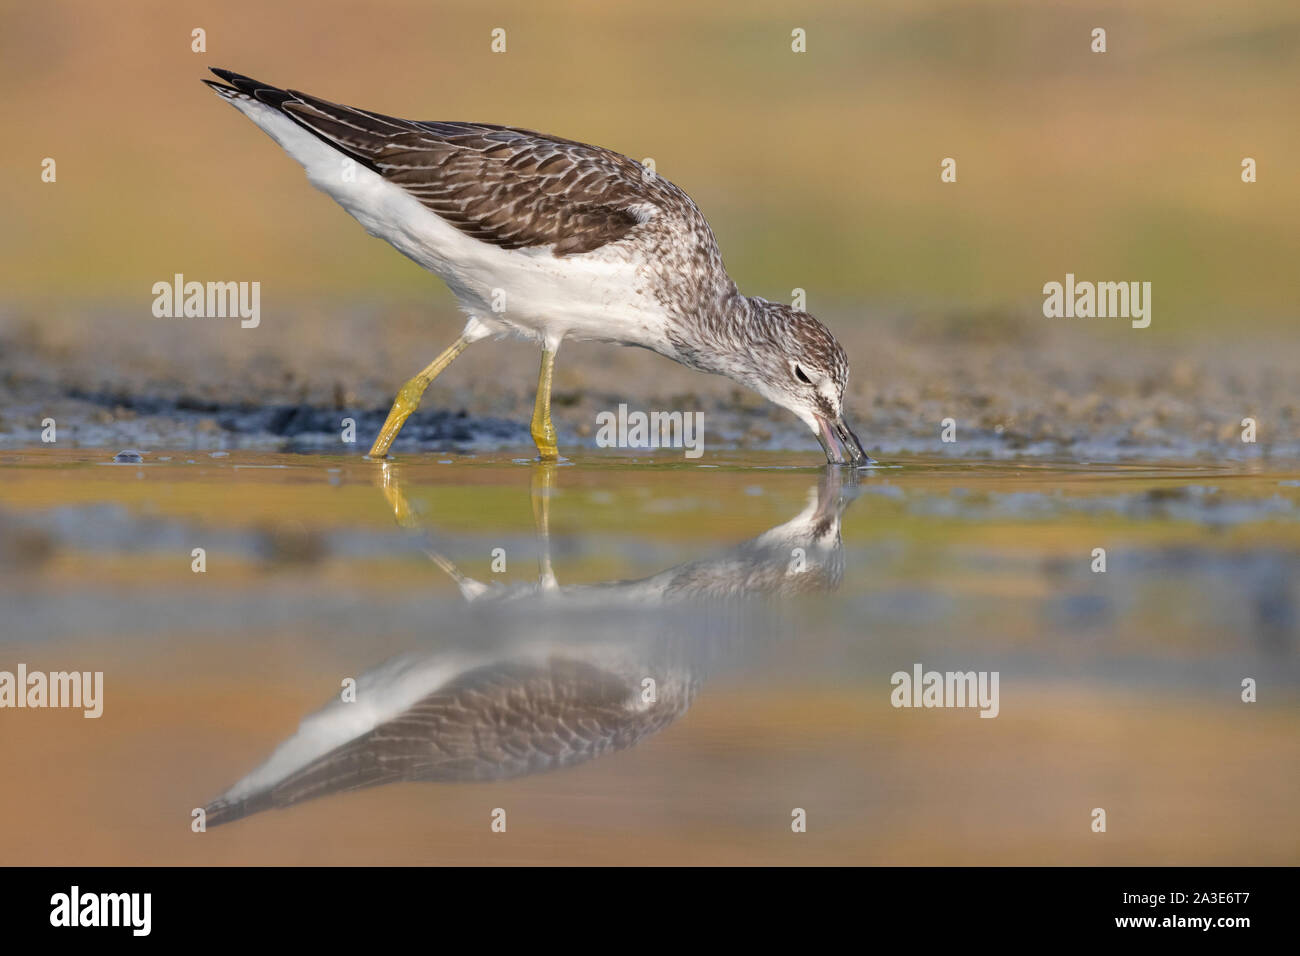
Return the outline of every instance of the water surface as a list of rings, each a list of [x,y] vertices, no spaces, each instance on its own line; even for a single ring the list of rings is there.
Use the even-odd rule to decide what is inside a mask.
[[[344,456],[148,451],[135,460],[117,448],[0,454],[0,669],[103,671],[104,715],[93,721],[72,710],[0,711],[2,857],[8,863],[1296,863],[1300,470],[1267,462],[1094,464],[893,458],[856,477],[808,465],[810,455],[740,452],[708,459],[587,457],[543,467],[518,454],[417,455],[384,465]],[[977,709],[892,708],[891,674],[924,670],[999,673],[998,716],[982,720]],[[190,832],[194,809],[207,808],[208,832]],[[1241,702],[1243,679],[1258,681],[1258,703]],[[1089,829],[1095,807],[1107,809],[1107,833]],[[794,809],[807,812],[807,833],[791,832]],[[356,679],[356,702],[341,700],[346,679]],[[1106,572],[1093,572],[1095,548],[1105,548]],[[491,830],[495,810],[505,810],[506,833]]]

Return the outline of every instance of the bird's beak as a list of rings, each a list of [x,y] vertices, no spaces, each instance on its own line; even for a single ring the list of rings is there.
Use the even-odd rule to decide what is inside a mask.
[[[842,414],[834,421],[820,415],[815,415],[818,426],[817,436],[826,454],[829,463],[861,465],[874,464],[875,460],[868,456],[857,437]]]

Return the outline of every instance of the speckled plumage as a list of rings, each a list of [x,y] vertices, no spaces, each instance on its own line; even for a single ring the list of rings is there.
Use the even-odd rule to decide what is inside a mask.
[[[843,394],[848,375],[848,359],[830,332],[808,313],[742,294],[728,275],[708,221],[683,190],[640,163],[610,150],[524,129],[477,123],[405,120],[278,88],[226,70],[213,70],[230,85],[206,81],[302,163],[314,185],[331,195],[367,228],[446,281],[471,319],[463,336],[468,341],[503,332],[535,339],[553,354],[566,337],[644,346],[696,369],[726,375],[795,412],[821,437],[834,427],[841,436],[852,434],[842,420]],[[866,458],[853,436],[853,461]],[[360,168],[349,171],[337,162],[344,156]]]
[[[628,663],[624,674],[615,664],[582,660],[557,654],[539,660],[493,661],[459,674],[406,709],[263,787],[237,790],[207,805],[207,825],[220,825],[266,809],[288,807],[316,797],[397,782],[465,782],[499,780],[570,767],[631,746],[675,721],[688,709],[699,683],[686,673],[683,680],[664,679],[654,707],[641,700],[640,671]]]

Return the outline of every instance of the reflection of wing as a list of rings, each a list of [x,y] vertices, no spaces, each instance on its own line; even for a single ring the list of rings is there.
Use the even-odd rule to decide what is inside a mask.
[[[656,703],[642,703],[639,673],[619,674],[583,661],[554,657],[544,662],[509,662],[483,666],[460,675],[399,714],[246,797],[217,799],[206,809],[208,825],[226,823],[266,809],[283,808],[319,796],[388,783],[407,781],[478,781],[507,778],[571,766],[629,746],[668,725],[687,709],[694,687],[661,682]]]

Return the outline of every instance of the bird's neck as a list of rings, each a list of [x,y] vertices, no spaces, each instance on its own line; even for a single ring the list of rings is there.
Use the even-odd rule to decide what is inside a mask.
[[[667,333],[672,350],[670,356],[685,365],[702,371],[724,375],[747,386],[751,371],[748,359],[753,352],[753,343],[762,333],[762,301],[744,296],[731,283],[730,288],[699,303],[696,312],[684,321],[671,323]]]
[[[694,302],[694,308],[668,323],[667,336],[672,358],[690,367],[709,372],[728,374],[723,361],[727,354],[742,344],[750,310],[748,299],[736,291],[703,296]]]

